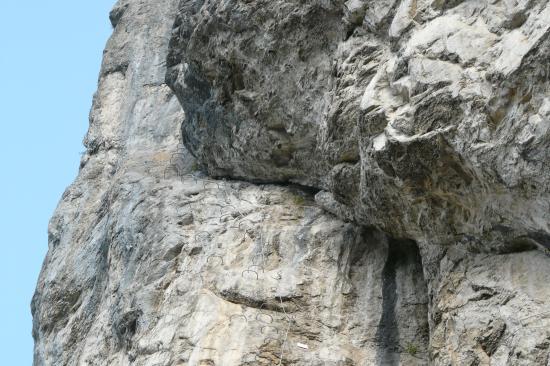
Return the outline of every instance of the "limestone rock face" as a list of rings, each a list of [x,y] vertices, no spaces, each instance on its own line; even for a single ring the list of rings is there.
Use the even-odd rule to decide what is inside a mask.
[[[49,226],[49,249],[33,300],[35,365],[250,366],[550,365],[550,300],[549,100],[550,2],[539,0],[511,1],[369,0],[255,1],[233,0],[119,0],[109,16],[115,30],[106,48],[79,175],[64,194]]]
[[[381,228],[395,236],[445,244],[466,240],[483,249],[509,246],[520,240],[545,249],[550,248],[549,151],[550,146],[548,117],[550,6],[547,1],[366,1],[189,1],[181,1],[170,50],[167,79],[186,111],[183,133],[185,143],[212,175],[262,181],[293,182],[325,190],[346,206],[358,223]]]

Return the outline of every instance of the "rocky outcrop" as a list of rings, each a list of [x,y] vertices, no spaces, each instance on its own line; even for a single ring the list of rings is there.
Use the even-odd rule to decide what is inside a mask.
[[[212,175],[272,182],[294,182],[327,191],[361,224],[378,227],[396,236],[448,245],[466,239],[479,249],[512,246],[519,240],[548,250],[550,230],[548,109],[548,45],[550,6],[546,1],[463,1],[313,1],[302,4],[291,1],[230,2],[182,0],[170,48],[167,79],[186,111],[183,134],[186,145]]]
[[[33,300],[35,365],[187,365],[192,366],[313,365],[550,365],[550,258],[548,147],[550,118],[547,69],[550,4],[543,0],[519,1],[291,1],[119,0],[110,15],[114,30],[106,49],[78,178],[65,192],[49,225],[49,249]]]

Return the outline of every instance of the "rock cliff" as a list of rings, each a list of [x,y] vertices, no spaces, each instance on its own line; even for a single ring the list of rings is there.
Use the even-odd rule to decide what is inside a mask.
[[[397,365],[550,365],[550,93],[550,2],[545,0],[386,0],[154,0],[119,0],[110,15],[114,31],[105,51],[79,175],[64,194],[49,226],[49,248],[33,300],[35,365],[251,366],[256,365],[336,366]]]

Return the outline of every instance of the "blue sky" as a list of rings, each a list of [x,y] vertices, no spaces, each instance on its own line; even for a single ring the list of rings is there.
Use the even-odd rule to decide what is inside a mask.
[[[0,216],[0,365],[32,365],[32,348],[30,303],[39,271],[47,249],[47,223],[65,188],[72,182],[78,172],[79,154],[83,149],[82,140],[87,128],[92,96],[96,86],[103,48],[111,30],[107,15],[115,0],[77,1],[73,0],[2,0],[0,4],[0,172],[1,203]]]

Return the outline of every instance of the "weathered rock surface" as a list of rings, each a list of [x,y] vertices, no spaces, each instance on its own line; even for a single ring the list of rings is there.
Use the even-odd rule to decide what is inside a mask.
[[[115,31],[107,45],[78,178],[64,194],[49,226],[49,249],[33,301],[35,365],[187,365],[192,366],[313,365],[550,365],[550,315],[549,144],[550,108],[548,72],[550,5],[546,0],[504,1],[375,0],[321,1],[118,0],[110,17]]]
[[[168,80],[186,111],[183,134],[186,145],[212,175],[236,177],[262,181],[295,182],[330,192],[335,200],[345,205],[358,223],[378,227],[396,236],[443,244],[467,238],[484,249],[503,246],[519,240],[550,249],[549,123],[548,119],[550,4],[546,1],[377,1],[373,0],[327,1],[186,1],[181,2],[170,51]]]

